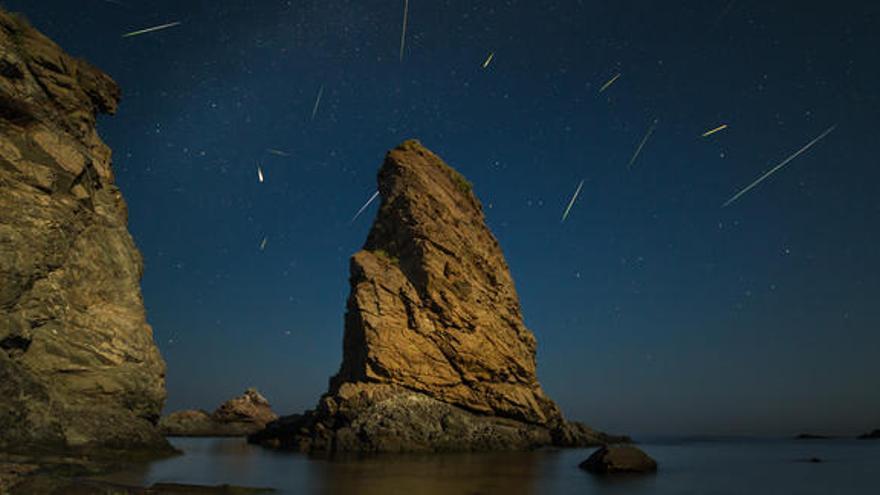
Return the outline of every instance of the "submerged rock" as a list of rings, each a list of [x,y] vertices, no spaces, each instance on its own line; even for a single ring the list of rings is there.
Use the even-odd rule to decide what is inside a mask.
[[[860,439],[880,439],[880,429],[876,429],[871,432],[863,434],[858,437]]]
[[[795,439],[802,440],[821,440],[834,438],[829,436],[814,434],[803,433],[796,436]]]
[[[0,452],[127,450],[166,452],[171,449],[156,427],[165,397],[164,377],[165,367],[145,318],[139,283],[142,272],[142,259],[128,231],[126,205],[114,181],[110,150],[96,133],[96,114],[114,113],[121,91],[110,77],[82,60],[75,59],[18,17],[0,10],[0,149],[0,397]]]
[[[641,450],[633,446],[627,445],[617,445],[613,446],[604,446],[596,451],[578,467],[597,474],[634,473],[648,473],[657,471],[657,462]]]
[[[159,423],[163,434],[170,436],[245,436],[260,430],[279,417],[273,412],[269,403],[256,389],[248,388],[243,395],[232,399],[222,404],[212,413],[201,410],[190,410],[178,411],[162,418]]]
[[[621,440],[566,421],[556,404],[545,395],[536,377],[536,338],[523,323],[518,296],[499,244],[486,225],[482,209],[469,181],[414,139],[388,152],[377,179],[382,202],[363,249],[350,258],[350,292],[347,305],[342,364],[315,410],[284,418],[250,437],[251,441],[269,446],[314,451],[411,451],[525,449],[544,445],[584,446]]]

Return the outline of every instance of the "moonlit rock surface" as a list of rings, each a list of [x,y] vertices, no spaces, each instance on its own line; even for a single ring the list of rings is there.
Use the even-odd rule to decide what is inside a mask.
[[[249,388],[242,395],[229,400],[222,404],[211,414],[201,410],[189,410],[177,411],[163,417],[159,424],[163,434],[170,436],[245,436],[262,429],[270,422],[275,420],[279,417],[272,411],[270,403],[255,388]]]
[[[265,445],[311,450],[399,451],[524,449],[544,445],[595,445],[609,438],[580,425],[567,423],[557,405],[545,395],[536,377],[536,339],[523,322],[518,297],[499,243],[486,226],[482,208],[466,179],[414,139],[388,152],[377,181],[383,201],[363,249],[352,256],[342,364],[316,411],[283,419],[251,438]]]
[[[29,452],[110,449],[165,451],[171,449],[155,427],[165,398],[165,367],[145,318],[139,283],[142,272],[142,258],[128,231],[126,205],[114,181],[109,148],[102,142],[95,129],[96,113],[114,113],[121,92],[110,77],[81,60],[74,59],[19,18],[0,10],[0,396],[0,450]]]

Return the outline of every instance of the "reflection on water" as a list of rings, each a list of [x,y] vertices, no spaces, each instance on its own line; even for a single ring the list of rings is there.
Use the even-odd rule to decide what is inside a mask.
[[[399,456],[338,460],[321,464],[319,488],[320,493],[360,493],[365,495],[399,493],[436,495],[453,493],[484,494],[494,493],[525,494],[536,493],[535,481],[548,466],[547,462],[552,455],[535,453],[507,453],[503,454],[470,454],[406,457]]]
[[[148,485],[157,482],[174,482],[215,485],[225,483],[248,486],[277,488],[283,494],[438,495],[639,494],[703,494],[773,493],[777,494],[876,493],[875,476],[880,470],[880,442],[847,440],[809,442],[728,440],[724,441],[649,443],[641,447],[660,462],[660,471],[657,475],[609,479],[597,478],[577,468],[577,464],[591,453],[590,449],[510,453],[387,456],[316,459],[301,454],[276,452],[249,445],[242,439],[181,439],[172,440],[173,444],[187,454],[115,474],[109,480],[130,484]],[[797,461],[817,456],[825,461],[819,465]]]

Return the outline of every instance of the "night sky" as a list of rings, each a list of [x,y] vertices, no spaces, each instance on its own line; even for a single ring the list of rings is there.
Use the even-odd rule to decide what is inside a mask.
[[[5,8],[19,12],[73,55],[83,57],[113,76],[124,90],[120,112],[100,121],[100,134],[114,150],[114,170],[130,211],[130,229],[145,258],[143,292],[149,321],[168,366],[168,410],[190,407],[210,408],[254,385],[285,415],[312,407],[340,363],[349,256],[361,247],[376,211],[376,202],[352,224],[351,218],[375,190],[375,174],[386,151],[406,138],[417,138],[472,180],[517,283],[526,322],[538,337],[538,376],[569,418],[619,433],[786,435],[801,431],[856,433],[880,426],[880,173],[877,156],[880,79],[880,3],[872,1],[574,1],[410,0],[404,60],[399,59],[404,1],[155,0],[5,0]],[[837,129],[725,209],[724,201],[833,125]],[[124,39],[127,32],[171,22],[180,26]],[[559,219],[581,179],[584,186],[565,223]],[[627,165],[652,124],[655,128],[630,169]],[[701,134],[722,124],[730,127],[704,139]],[[622,75],[600,95],[599,89],[617,73]]]

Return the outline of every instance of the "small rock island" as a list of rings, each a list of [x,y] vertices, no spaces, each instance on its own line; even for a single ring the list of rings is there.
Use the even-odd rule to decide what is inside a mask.
[[[220,405],[214,412],[210,413],[203,410],[189,410],[177,411],[161,418],[159,426],[163,434],[167,436],[207,436],[211,437],[244,436],[251,434],[263,429],[270,422],[275,420],[279,417],[273,412],[267,399],[254,388],[248,388],[243,395],[229,400]]]
[[[304,451],[415,452],[531,449],[542,446],[590,446],[627,441],[566,420],[558,406],[543,392],[536,375],[536,338],[524,324],[517,293],[499,243],[487,227],[481,205],[467,179],[416,140],[409,140],[389,152],[377,176],[381,204],[363,249],[352,256],[350,264],[350,293],[346,310],[342,365],[315,409],[282,418],[249,437],[250,441],[269,447]]]

